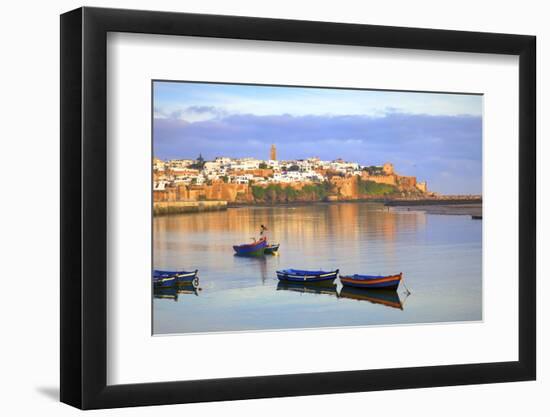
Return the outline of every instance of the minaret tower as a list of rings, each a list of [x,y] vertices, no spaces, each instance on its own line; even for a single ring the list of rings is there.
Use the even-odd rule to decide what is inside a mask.
[[[273,144],[271,145],[270,154],[270,160],[277,160],[276,146]]]

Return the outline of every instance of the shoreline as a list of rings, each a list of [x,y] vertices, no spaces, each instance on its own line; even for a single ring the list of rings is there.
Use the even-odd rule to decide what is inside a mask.
[[[462,204],[454,203],[452,204],[431,204],[423,205],[419,204],[391,206],[385,206],[391,211],[397,212],[412,211],[410,212],[421,211],[429,214],[440,215],[465,215],[470,217],[475,220],[482,220],[482,203],[470,203]]]
[[[447,196],[449,197],[426,198],[398,198],[394,199],[382,198],[371,198],[340,200],[301,201],[268,203],[230,202],[220,200],[196,201],[154,202],[153,207],[153,216],[177,214],[197,213],[226,210],[230,208],[267,207],[299,207],[309,205],[320,205],[362,203],[375,203],[382,204],[387,210],[398,211],[423,211],[429,214],[460,215],[468,215],[475,219],[482,219],[482,198],[478,196]]]
[[[442,197],[420,198],[386,198],[380,197],[352,199],[330,200],[299,201],[285,202],[274,202],[270,203],[266,202],[259,203],[241,202],[227,202],[227,208],[251,207],[255,206],[260,207],[291,206],[299,206],[315,204],[361,203],[368,202],[383,204],[388,207],[395,207],[400,206],[404,207],[411,206],[434,206],[457,205],[482,205],[482,198],[479,196],[468,196],[454,196]]]
[[[399,199],[386,201],[384,202],[385,206],[395,207],[402,206],[430,206],[435,205],[439,206],[452,205],[482,205],[482,198],[478,197],[471,197],[459,198],[454,196],[450,198],[443,198],[435,199],[431,198],[423,199]]]
[[[384,204],[389,210],[398,211],[422,211],[428,214],[443,215],[464,215],[469,216],[474,220],[482,220],[483,215],[482,196],[465,196],[461,198],[458,196],[450,196],[446,198],[430,199],[400,200],[389,201]]]

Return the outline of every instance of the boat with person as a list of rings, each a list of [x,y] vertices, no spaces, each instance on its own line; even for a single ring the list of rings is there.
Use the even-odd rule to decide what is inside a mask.
[[[287,269],[275,271],[279,280],[283,281],[294,282],[320,283],[325,282],[333,282],[337,278],[339,270],[337,269],[332,271],[316,270],[309,270]]]
[[[396,290],[398,287],[402,279],[402,271],[398,274],[382,276],[376,275],[361,275],[357,274],[351,275],[340,275],[340,281],[344,287],[350,287],[368,289],[377,289]]]
[[[264,249],[268,246],[266,237],[263,237],[257,240],[252,243],[248,244],[234,245],[233,248],[236,255],[241,256],[259,256],[264,255]]]

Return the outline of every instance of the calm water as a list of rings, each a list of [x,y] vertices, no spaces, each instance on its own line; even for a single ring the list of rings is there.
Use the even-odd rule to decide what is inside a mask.
[[[333,203],[291,207],[257,207],[233,208],[220,212],[166,216],[154,218],[154,264],[157,269],[199,269],[201,291],[155,292],[153,300],[154,334],[352,326],[482,320],[482,222],[466,216],[433,215],[409,211],[388,211],[383,205],[374,203]],[[342,291],[339,282],[336,289],[279,285],[274,271],[285,268],[310,269],[340,269],[341,273],[386,274],[403,272],[404,282],[411,292],[408,298],[402,284],[396,292]],[[234,257],[232,245],[251,242],[250,237],[257,236],[260,224],[268,225],[270,242],[280,242],[279,255],[260,258]]]

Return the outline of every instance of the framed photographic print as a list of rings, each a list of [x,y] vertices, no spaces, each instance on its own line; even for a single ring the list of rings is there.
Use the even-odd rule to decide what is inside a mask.
[[[61,15],[61,207],[61,401],[85,409],[531,380],[536,376],[535,327],[535,38],[530,36],[145,11],[82,8]]]

